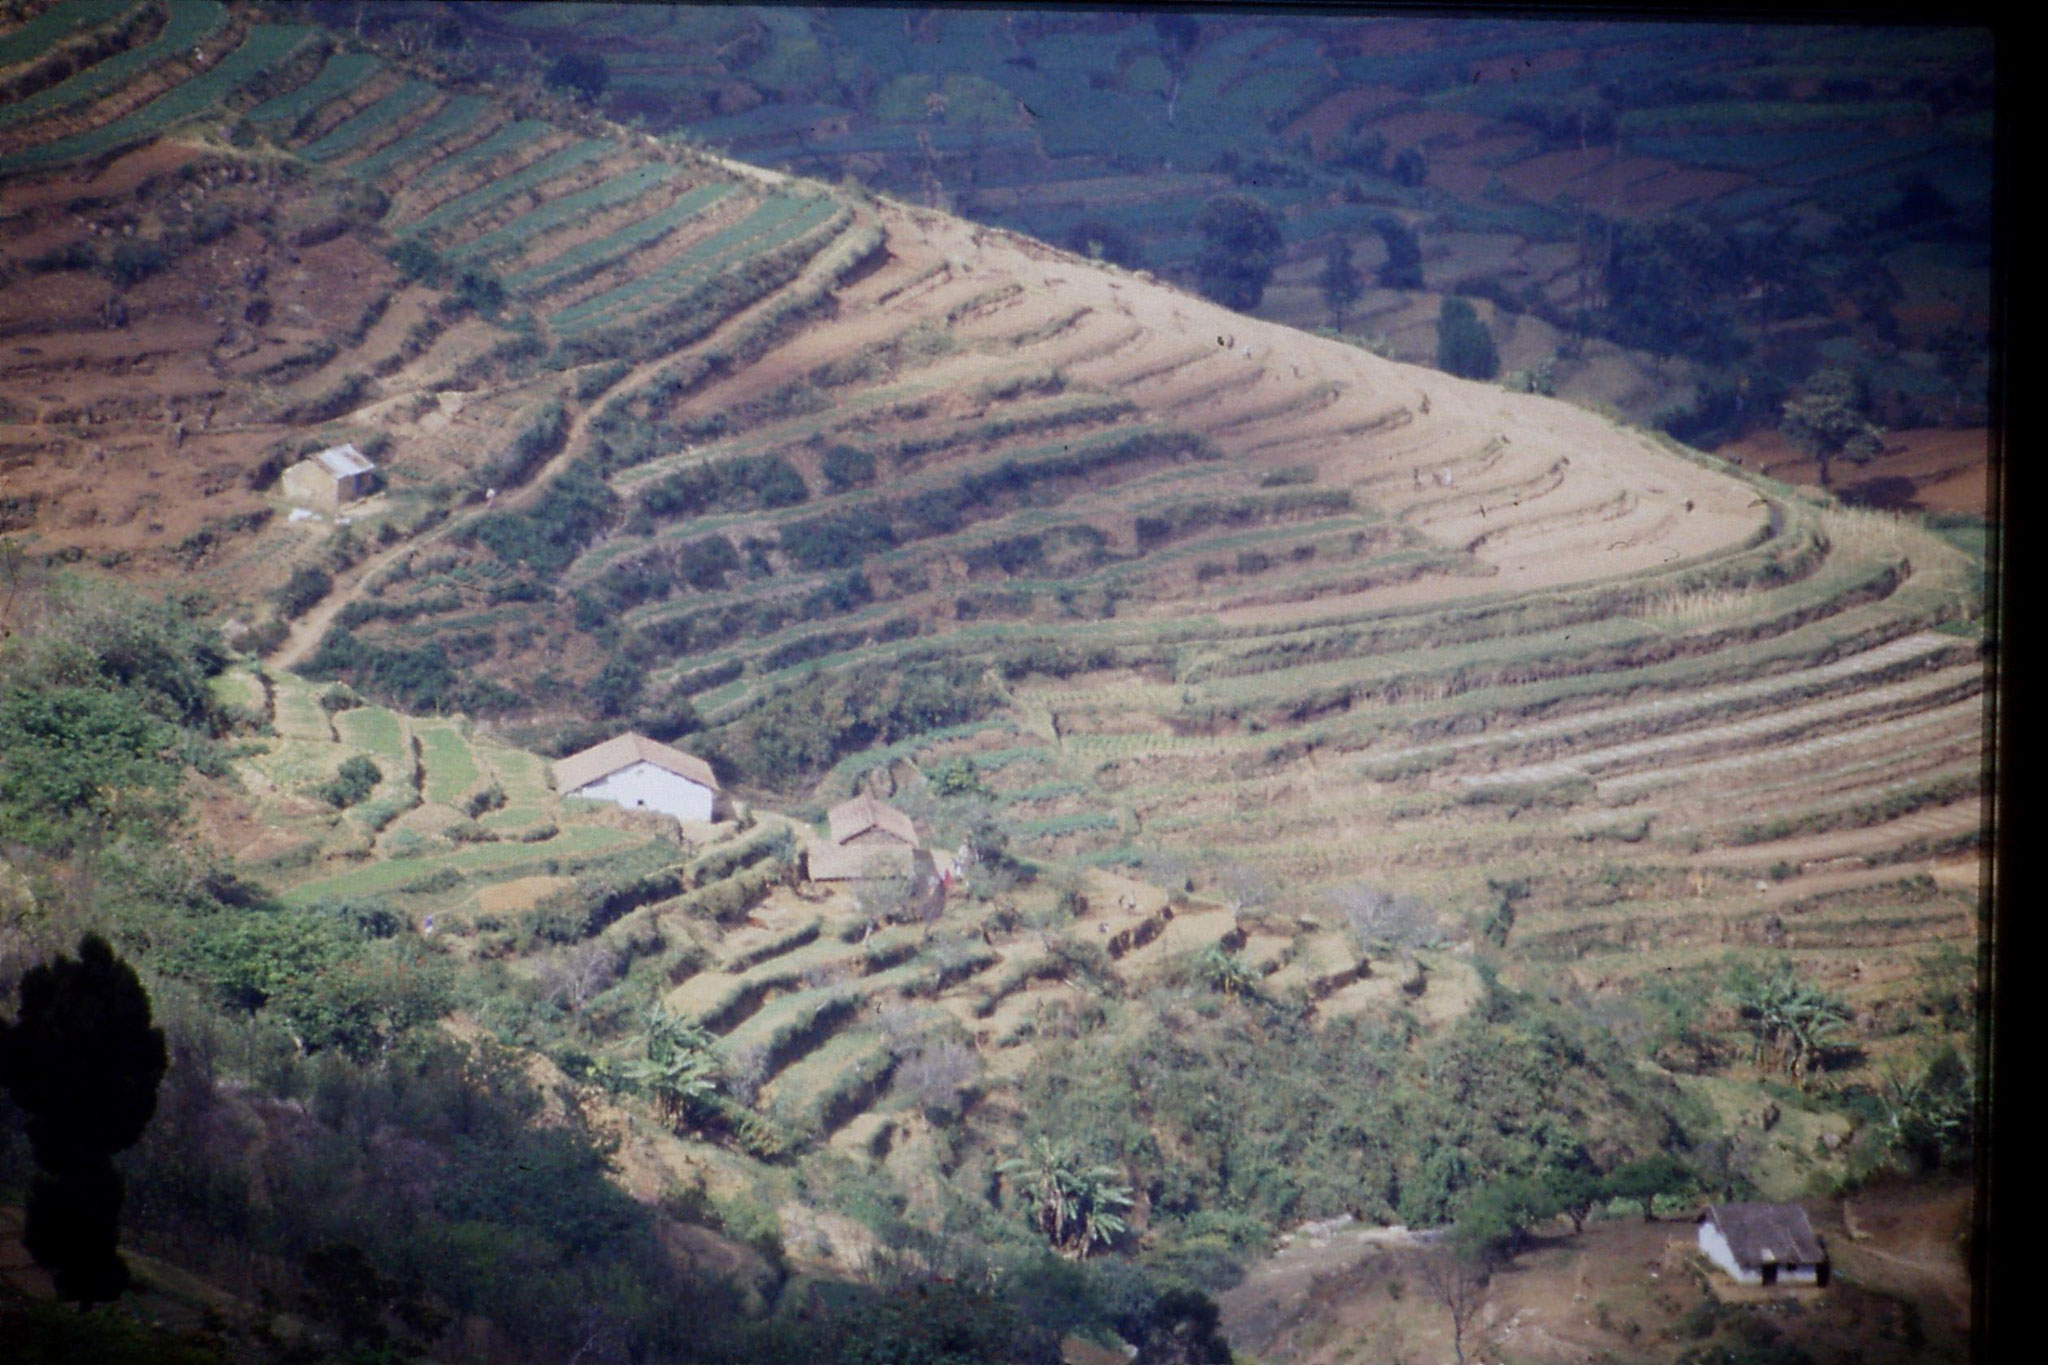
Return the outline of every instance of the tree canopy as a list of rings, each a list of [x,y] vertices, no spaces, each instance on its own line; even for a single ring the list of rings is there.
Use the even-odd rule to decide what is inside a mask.
[[[1250,195],[1231,193],[1211,198],[1197,217],[1195,227],[1205,242],[1196,262],[1197,284],[1204,295],[1230,308],[1246,312],[1257,307],[1278,262],[1283,243],[1279,222],[1271,209]]]
[[[157,1107],[157,1090],[169,1061],[163,1031],[152,1025],[150,999],[131,968],[97,934],[83,937],[77,958],[63,956],[29,971],[20,982],[20,1014],[15,1024],[0,1023],[0,1083],[28,1115],[27,1132],[39,1171],[30,1189],[24,1240],[33,1258],[53,1274],[59,1295],[86,1304],[114,1299],[126,1288],[130,1275],[115,1249],[124,1185],[111,1157],[138,1142]]]
[[[1499,372],[1499,358],[1492,336],[1470,302],[1458,295],[1445,296],[1440,310],[1438,344],[1438,366],[1450,373],[1466,378],[1491,379]]]

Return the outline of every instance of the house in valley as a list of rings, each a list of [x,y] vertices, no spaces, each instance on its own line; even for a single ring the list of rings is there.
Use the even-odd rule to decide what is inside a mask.
[[[281,477],[282,491],[294,504],[333,512],[344,504],[366,497],[376,489],[376,466],[352,444],[344,444],[320,451],[285,470]]]
[[[1830,1278],[1830,1261],[1823,1242],[1813,1230],[1805,1211],[1796,1204],[1739,1203],[1710,1205],[1699,1219],[1697,1241],[1707,1258],[1742,1285],[1791,1284],[1825,1286]]]
[[[830,808],[827,817],[829,836],[826,840],[811,839],[806,853],[807,875],[811,881],[853,880],[865,877],[909,874],[916,863],[919,843],[915,827],[907,815],[870,794],[864,793]]]
[[[609,802],[625,808],[656,811],[687,821],[708,822],[715,818],[720,796],[719,783],[708,762],[644,736],[628,732],[556,761],[553,770],[556,788],[562,795]]]

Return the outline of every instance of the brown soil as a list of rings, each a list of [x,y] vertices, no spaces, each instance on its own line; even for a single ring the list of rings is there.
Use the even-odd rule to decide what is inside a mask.
[[[1823,1290],[1746,1291],[1728,1282],[1698,1255],[1691,1221],[1642,1222],[1633,1218],[1593,1223],[1576,1237],[1561,1223],[1494,1276],[1475,1326],[1463,1341],[1467,1358],[1543,1362],[1669,1360],[1713,1331],[1758,1330],[1832,1359],[1855,1358],[1870,1362],[1960,1361],[1968,1356],[1967,1267],[1956,1240],[1968,1219],[1968,1188],[1880,1190],[1853,1200],[1851,1216],[1864,1239],[1849,1235],[1840,1205],[1813,1201],[1805,1206],[1835,1259],[1835,1283]],[[1449,1318],[1414,1267],[1418,1240],[1399,1231],[1352,1227],[1300,1234],[1221,1299],[1224,1327],[1235,1349],[1272,1365],[1351,1361],[1370,1348],[1388,1359],[1449,1359]]]
[[[1843,460],[1832,461],[1830,472],[1836,492],[1850,495],[1881,480],[1902,479],[1911,483],[1913,492],[1903,505],[1913,510],[1986,516],[1989,508],[1991,436],[1985,428],[1927,428],[1888,432],[1883,453],[1862,466]],[[1818,486],[1820,466],[1775,429],[1755,432],[1715,452],[1741,466],[1793,484]]]

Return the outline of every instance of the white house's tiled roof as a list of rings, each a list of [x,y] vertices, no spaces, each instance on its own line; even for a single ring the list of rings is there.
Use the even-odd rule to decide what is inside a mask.
[[[350,443],[319,451],[313,458],[338,480],[369,472],[375,468],[374,464]]]
[[[715,774],[706,761],[630,731],[557,761],[553,768],[557,790],[567,794],[641,762],[646,762],[716,791],[720,787]]]

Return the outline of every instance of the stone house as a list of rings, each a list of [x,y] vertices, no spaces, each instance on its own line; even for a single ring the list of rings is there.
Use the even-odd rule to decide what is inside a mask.
[[[376,466],[352,444],[344,444],[318,452],[285,470],[281,479],[284,495],[295,504],[333,512],[342,505],[365,497],[376,490]]]

